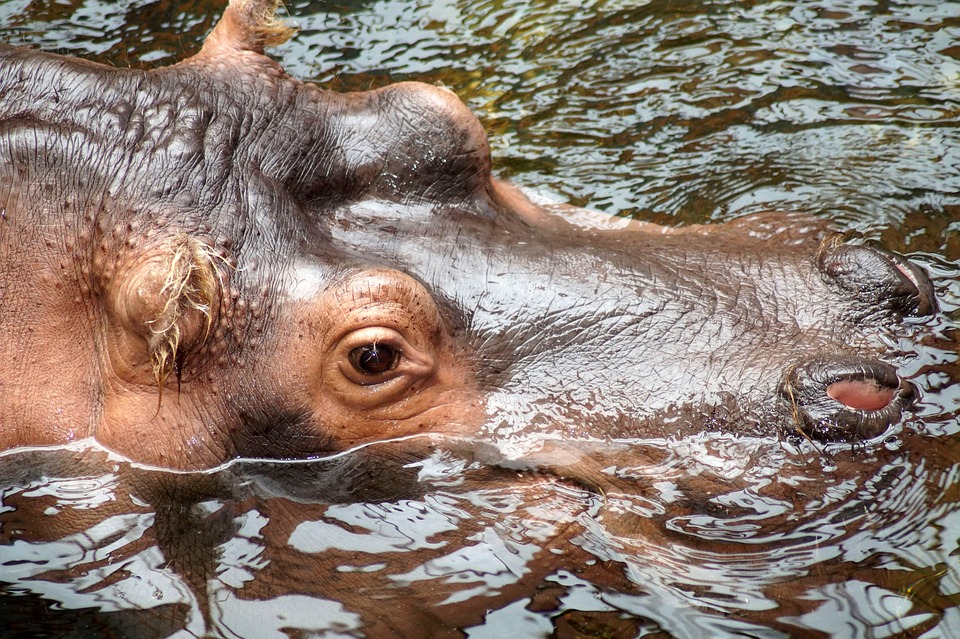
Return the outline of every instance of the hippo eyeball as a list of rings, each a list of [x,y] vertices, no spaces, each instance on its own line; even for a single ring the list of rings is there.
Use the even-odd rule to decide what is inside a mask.
[[[375,391],[379,394],[392,395],[401,393],[419,380],[429,377],[435,369],[434,359],[425,348],[418,348],[408,341],[400,331],[386,326],[367,326],[351,332],[342,338],[333,353],[337,371],[350,384],[361,387],[367,392]]]
[[[350,352],[349,359],[354,369],[362,374],[374,377],[394,369],[399,362],[402,354],[391,346],[375,342],[375,343],[354,349]]]

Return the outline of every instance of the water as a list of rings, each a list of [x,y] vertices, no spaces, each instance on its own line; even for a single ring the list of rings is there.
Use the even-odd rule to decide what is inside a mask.
[[[671,224],[719,221],[766,209],[801,210],[828,217],[847,233],[910,254],[935,276],[943,313],[894,346],[905,354],[903,370],[924,389],[915,413],[883,442],[866,448],[794,448],[771,440],[705,436],[669,441],[555,442],[538,471],[521,473],[427,446],[382,444],[336,458],[298,464],[241,462],[212,473],[178,474],[139,468],[86,445],[61,450],[9,452],[0,461],[0,637],[341,637],[372,636],[503,637],[960,637],[960,458],[956,345],[960,254],[960,2],[898,2],[462,1],[289,2],[288,10],[301,24],[300,36],[275,52],[290,74],[342,90],[366,89],[411,78],[450,86],[478,114],[490,134],[497,175],[548,195],[615,214]],[[220,11],[217,3],[0,1],[0,39],[126,66],[166,65],[194,53]]]

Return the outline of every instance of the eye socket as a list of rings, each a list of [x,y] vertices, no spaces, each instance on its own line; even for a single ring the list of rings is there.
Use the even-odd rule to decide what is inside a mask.
[[[348,356],[349,362],[358,373],[372,377],[380,375],[396,368],[402,359],[402,353],[388,344],[374,342],[351,350]]]
[[[419,282],[400,272],[384,269],[373,269],[352,274],[321,296],[323,313],[317,317],[318,332],[323,340],[319,358],[306,352],[302,356],[320,365],[313,369],[320,375],[309,381],[316,403],[331,408],[335,405],[348,410],[379,411],[386,414],[423,401],[424,393],[443,381],[437,375],[445,351],[438,347],[446,336],[439,313],[429,292]]]

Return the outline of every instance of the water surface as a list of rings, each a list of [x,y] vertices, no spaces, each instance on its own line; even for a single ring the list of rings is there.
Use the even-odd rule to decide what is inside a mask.
[[[670,441],[556,442],[558,463],[521,473],[435,448],[384,444],[313,463],[238,462],[215,473],[177,474],[138,468],[95,448],[10,452],[0,461],[0,636],[151,637],[504,637],[960,637],[960,457],[956,349],[960,236],[960,2],[563,1],[368,0],[287,3],[302,32],[274,52],[290,74],[339,90],[361,90],[411,78],[450,87],[477,113],[490,135],[497,175],[541,193],[609,213],[669,224],[721,221],[759,210],[799,210],[832,219],[845,233],[910,254],[935,276],[943,314],[894,346],[904,354],[901,370],[924,389],[915,412],[880,442],[854,448],[795,447],[776,440],[707,435]],[[124,66],[149,67],[175,62],[195,52],[221,10],[217,2],[0,1],[0,39]]]

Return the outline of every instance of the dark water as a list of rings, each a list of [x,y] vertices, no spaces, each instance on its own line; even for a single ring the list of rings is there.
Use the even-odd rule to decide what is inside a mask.
[[[520,474],[446,452],[383,444],[332,459],[303,464],[239,463],[215,473],[186,475],[140,469],[93,449],[12,452],[0,456],[0,637],[353,637],[359,636],[578,637],[960,637],[960,393],[957,376],[960,234],[960,2],[666,2],[373,1],[288,3],[303,31],[275,52],[290,73],[341,90],[365,89],[408,78],[450,86],[479,115],[490,134],[498,174],[544,194],[615,214],[672,224],[718,221],[765,209],[802,210],[828,217],[849,233],[910,254],[936,277],[943,314],[895,345],[906,363],[900,368],[924,389],[915,413],[884,442],[858,449],[795,449],[771,440],[705,436],[668,442],[554,443],[559,464]],[[0,1],[0,39],[127,66],[165,65],[194,53],[221,9],[212,2]]]

